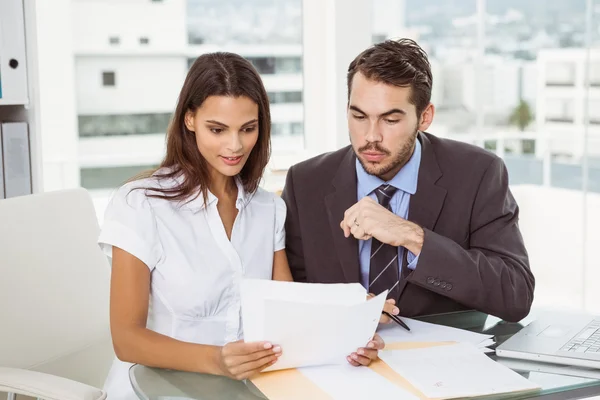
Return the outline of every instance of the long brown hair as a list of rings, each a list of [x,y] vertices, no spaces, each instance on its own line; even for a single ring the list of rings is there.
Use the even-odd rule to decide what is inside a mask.
[[[432,82],[432,76],[431,67],[426,53],[414,40],[406,39],[388,40],[371,46],[356,57],[349,66],[347,76],[348,98],[350,98],[353,77],[358,72],[362,73],[366,78],[394,86],[411,88],[410,102],[416,107],[417,114],[419,118],[431,100]]]
[[[236,54],[223,52],[205,54],[197,58],[189,70],[179,96],[176,109],[168,129],[166,142],[167,152],[158,168],[135,177],[134,180],[151,177],[170,179],[177,179],[178,184],[170,188],[153,188],[146,191],[147,196],[176,201],[192,201],[202,193],[205,203],[207,200],[211,177],[208,163],[201,154],[197,146],[195,133],[187,129],[185,122],[186,112],[195,112],[209,96],[217,96],[248,97],[256,103],[259,109],[258,122],[259,133],[257,142],[240,173],[239,177],[247,193],[254,193],[257,189],[270,156],[271,147],[270,142],[271,120],[268,96],[259,74],[249,61]],[[166,172],[160,171],[164,167]]]

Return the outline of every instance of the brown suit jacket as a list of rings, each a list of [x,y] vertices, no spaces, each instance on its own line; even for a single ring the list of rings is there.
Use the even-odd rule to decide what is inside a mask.
[[[475,309],[511,321],[518,321],[528,314],[533,299],[534,278],[530,270],[528,257],[518,225],[518,207],[508,187],[508,175],[503,161],[488,151],[463,143],[439,138],[427,133],[419,133],[419,139],[422,145],[422,153],[416,193],[411,197],[408,219],[422,227],[425,232],[424,243],[415,271],[410,271],[404,256],[400,287],[399,307],[403,316],[414,316],[470,309]],[[360,275],[358,241],[352,237],[345,238],[340,226],[345,211],[357,202],[357,183],[354,152],[350,146],[334,152],[324,154],[295,165],[289,170],[282,196],[287,205],[286,236],[286,252],[295,281],[326,283],[342,283],[359,282]]]

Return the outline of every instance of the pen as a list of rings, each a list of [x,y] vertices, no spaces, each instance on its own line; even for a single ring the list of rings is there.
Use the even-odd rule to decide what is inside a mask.
[[[381,312],[390,318],[399,325],[401,326],[408,331],[410,331],[410,329],[400,318],[385,311]]]

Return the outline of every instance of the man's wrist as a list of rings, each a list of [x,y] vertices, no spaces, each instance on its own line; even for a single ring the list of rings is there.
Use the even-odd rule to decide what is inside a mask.
[[[416,224],[409,221],[404,221],[402,224],[399,235],[397,237],[397,241],[394,245],[404,247],[416,256],[420,254],[423,246],[424,240],[424,232],[422,228]]]

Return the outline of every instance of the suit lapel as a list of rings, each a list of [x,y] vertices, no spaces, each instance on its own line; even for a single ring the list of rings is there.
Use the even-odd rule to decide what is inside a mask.
[[[423,133],[419,133],[419,137],[422,147],[421,160],[419,169],[417,189],[416,193],[410,198],[408,219],[425,229],[433,230],[437,221],[443,205],[447,191],[442,187],[435,184],[442,175],[442,174],[429,140]]]
[[[358,242],[354,237],[345,238],[343,232],[340,227],[340,222],[343,220],[345,211],[357,202],[357,181],[355,169],[355,156],[351,147],[348,147],[348,151],[341,163],[332,183],[334,190],[324,198],[327,211],[334,244],[342,269],[345,280],[348,283],[360,281],[360,272],[359,261]]]
[[[422,146],[421,160],[419,169],[417,189],[416,193],[410,198],[408,220],[420,226],[424,229],[433,230],[440,214],[447,192],[443,187],[436,185],[442,174],[430,141],[425,134],[419,132],[419,139]],[[400,286],[400,294],[402,294],[407,282],[407,278],[410,272],[407,267],[407,257],[408,251],[404,251],[405,256],[403,262]]]

